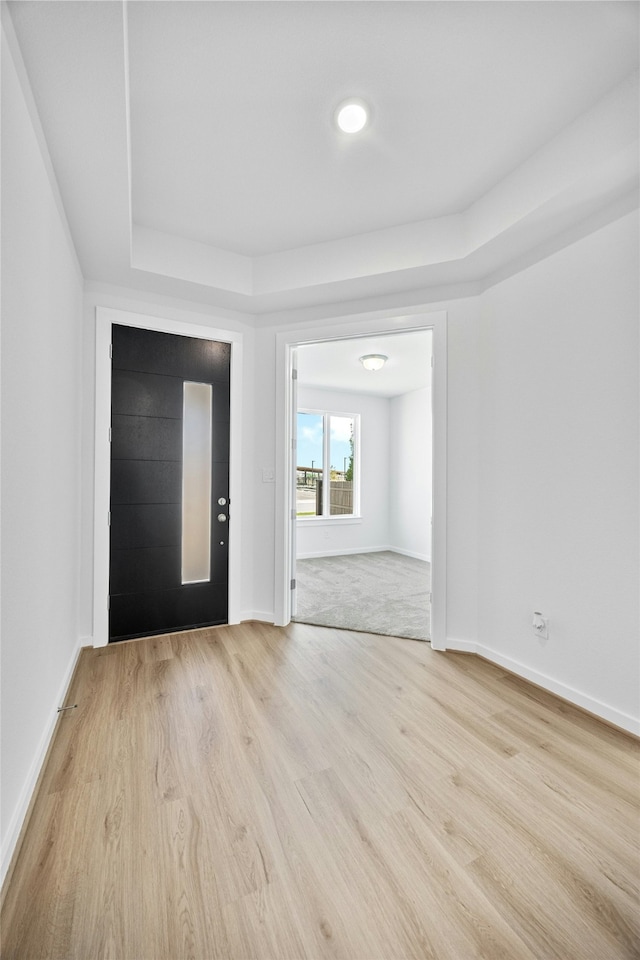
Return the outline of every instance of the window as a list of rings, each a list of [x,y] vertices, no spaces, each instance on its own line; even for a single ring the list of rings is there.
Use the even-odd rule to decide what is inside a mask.
[[[212,384],[185,381],[183,385],[183,473],[182,506],[182,585],[210,581],[211,533],[212,431]]]
[[[299,410],[297,416],[297,457],[296,516],[300,518],[355,516],[359,511],[359,415],[320,411]]]

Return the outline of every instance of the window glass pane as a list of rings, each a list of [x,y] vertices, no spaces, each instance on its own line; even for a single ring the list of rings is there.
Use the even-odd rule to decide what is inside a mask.
[[[330,453],[330,482],[329,511],[330,515],[345,515],[353,514],[354,510],[354,417],[330,415],[329,419],[330,427],[329,449]]]
[[[183,396],[183,479],[182,502],[182,584],[210,581],[210,565],[212,441],[212,388],[210,384],[185,381]]]
[[[297,466],[296,511],[298,517],[317,516],[322,515],[323,428],[324,418],[322,414],[297,412]]]

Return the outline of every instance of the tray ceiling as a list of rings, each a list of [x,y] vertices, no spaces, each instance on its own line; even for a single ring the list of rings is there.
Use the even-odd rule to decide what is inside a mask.
[[[620,2],[270,2],[74,2],[11,2],[8,7],[85,276],[89,279],[158,290],[252,313],[441,285],[479,282],[631,193],[637,186],[637,4]],[[335,105],[351,94],[371,104],[372,122],[362,134],[349,139],[331,124]]]

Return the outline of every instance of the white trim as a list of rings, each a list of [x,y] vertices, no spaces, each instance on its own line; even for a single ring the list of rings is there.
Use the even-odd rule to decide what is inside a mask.
[[[293,469],[292,437],[293,429],[291,412],[293,399],[296,393],[296,385],[291,377],[296,354],[296,339],[292,338],[281,342],[282,334],[278,334],[276,340],[276,462],[282,468],[276,470],[275,505],[274,594],[274,623],[279,626],[286,626],[290,621],[291,600],[290,593],[290,584],[292,576],[292,562],[291,553],[296,526],[290,517],[293,506],[293,495],[289,485]]]
[[[252,621],[263,622],[272,625],[274,624],[274,616],[273,612],[259,611],[243,611],[241,618],[241,622]]]
[[[110,451],[109,438],[111,395],[111,370],[110,353],[112,317],[97,307],[96,318],[95,403],[94,486],[93,613],[93,641],[95,646],[107,645],[108,639],[109,550],[109,531],[108,518],[110,502]]]
[[[230,511],[233,521],[229,527],[229,575],[228,624],[240,623],[242,497],[241,491],[243,334],[189,322],[97,306],[96,312],[95,470],[94,485],[94,569],[93,642],[96,647],[108,644],[109,533],[108,520],[110,485],[110,456],[109,431],[111,412],[111,362],[109,354],[112,323],[222,342],[231,343],[230,426],[230,484],[229,489]]]
[[[392,551],[393,548],[386,546],[376,546],[372,547],[346,548],[345,549],[325,550],[318,552],[297,553],[298,560],[353,555]]]
[[[4,881],[23,828],[29,809],[56,727],[58,716],[58,708],[63,705],[74,674],[81,650],[87,643],[86,638],[79,638],[73,650],[53,705],[51,709],[28,773],[23,785],[18,801],[6,831],[1,853],[0,884]]]
[[[447,429],[447,313],[443,309],[431,311],[428,306],[409,308],[401,314],[396,310],[375,311],[365,316],[336,318],[311,326],[286,330],[276,334],[276,462],[279,466],[276,477],[276,523],[274,612],[276,625],[285,625],[290,622],[291,536],[292,523],[288,480],[291,467],[291,429],[290,425],[291,389],[290,373],[292,352],[299,344],[383,334],[390,334],[424,329],[433,331],[433,366],[432,389],[433,446],[432,611],[431,619],[432,647],[440,650],[445,649],[446,631],[446,537]]]
[[[430,557],[425,554],[421,554],[416,552],[407,550],[393,546],[390,546],[384,549],[386,549],[392,552],[412,558],[425,562],[429,563],[431,562]]]
[[[478,645],[476,641],[470,640],[459,640],[447,638],[445,652],[457,652],[477,654],[478,652]]]
[[[325,516],[296,516],[296,522],[297,526],[304,526],[315,527],[324,526],[331,527],[337,525],[362,524],[364,517],[357,515],[343,515]]]
[[[632,734],[640,737],[640,720],[594,698],[564,683],[546,675],[501,653],[474,641],[447,639],[446,651],[473,653],[495,664],[549,692]]]
[[[380,552],[391,552],[426,562],[431,562],[427,556],[388,545],[381,546],[348,548],[341,549],[328,550],[317,552],[297,553],[297,559],[308,559],[346,555],[353,555]]]
[[[291,438],[292,462],[289,476],[290,486],[290,500],[292,511],[297,512],[297,471],[292,468],[298,464],[298,391],[297,387],[298,371],[298,350],[294,347],[290,352],[290,359],[291,365],[290,374],[291,378],[289,387],[290,391],[290,402],[289,400]],[[298,522],[290,524],[290,548],[291,582],[295,586],[295,572],[298,543]],[[297,608],[298,592],[294,587],[290,592],[290,602],[289,609],[291,618],[297,614]]]
[[[447,342],[447,316],[445,312],[439,322],[433,322],[432,363],[432,493],[431,566],[431,645],[434,650],[445,649],[447,631],[446,617],[447,601],[447,462],[447,420],[448,412],[447,375],[448,365]]]

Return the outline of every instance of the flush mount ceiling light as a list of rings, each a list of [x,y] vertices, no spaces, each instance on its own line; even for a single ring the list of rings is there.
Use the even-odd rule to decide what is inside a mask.
[[[369,117],[369,110],[367,104],[363,101],[356,98],[352,98],[341,103],[336,110],[335,115],[335,120],[340,130],[345,133],[354,134],[360,132],[367,124]]]
[[[381,369],[389,358],[385,355],[379,354],[368,354],[359,358],[364,368],[369,371],[376,371]]]

